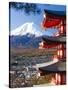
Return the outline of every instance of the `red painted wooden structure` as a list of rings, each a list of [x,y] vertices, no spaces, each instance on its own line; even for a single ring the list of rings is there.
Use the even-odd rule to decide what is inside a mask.
[[[65,37],[66,33],[66,12],[65,15],[63,11],[61,14],[61,11],[57,13],[57,11],[53,11],[45,10],[44,17],[44,19],[42,23],[42,27],[45,31],[47,27],[48,28],[57,28],[58,30],[58,32],[54,33],[53,39],[55,37],[59,37],[60,38],[61,35],[63,38],[63,34]],[[57,47],[57,52],[56,50],[57,54],[54,56],[58,56],[57,57],[59,60],[59,62],[62,58],[62,61],[66,60],[66,43],[63,43],[63,40],[61,43],[60,39],[59,41],[53,41],[52,39],[48,40],[47,38],[45,39],[40,43],[40,47],[45,48],[43,49],[48,48],[49,49],[50,48]],[[55,75],[54,79],[51,79],[55,81],[55,84],[61,84],[61,85],[66,83],[66,69],[65,71],[61,70],[63,71],[60,70],[59,72],[59,68],[58,71],[54,70],[56,71],[52,70],[50,71],[48,66],[48,71],[46,66],[45,72],[48,73],[46,72],[51,73],[52,72],[53,73],[54,71]],[[59,66],[54,65],[54,68],[56,66],[57,69],[58,67]],[[53,68],[53,66],[50,66],[50,68]]]
[[[66,33],[66,16],[64,15],[59,15],[55,14],[50,11],[50,14],[49,12],[45,10],[44,17],[44,19],[42,23],[42,27],[43,29],[50,28],[57,28],[58,29],[60,34],[62,34]],[[56,12],[56,11],[55,10],[55,12]],[[59,13],[59,12],[58,11],[58,13]]]

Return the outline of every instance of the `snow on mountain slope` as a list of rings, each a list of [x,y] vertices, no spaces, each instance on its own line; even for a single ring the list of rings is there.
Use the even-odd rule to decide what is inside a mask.
[[[34,35],[36,36],[34,37],[40,37],[38,36],[46,35],[46,33],[43,29],[42,31],[41,28],[37,26],[37,25],[32,22],[27,22],[29,23],[26,23],[16,29],[11,31],[10,34],[10,36],[14,35],[15,36],[22,36],[28,34],[29,36]]]

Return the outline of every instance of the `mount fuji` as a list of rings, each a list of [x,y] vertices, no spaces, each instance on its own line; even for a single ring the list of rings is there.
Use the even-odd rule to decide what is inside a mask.
[[[41,28],[32,22],[27,22],[29,23],[26,23],[16,29],[11,31],[10,33],[11,37],[12,35],[15,36],[22,36],[28,34],[28,36],[33,35],[36,37],[42,36],[46,34],[47,33],[43,30],[41,30]]]
[[[42,36],[46,35],[46,34],[45,30],[41,30],[40,27],[39,27],[35,24],[33,22],[30,22],[26,23],[16,29],[11,31],[10,34],[9,38],[10,36],[9,40],[10,38],[10,46],[13,47],[24,47],[28,48],[33,47],[34,48],[38,48],[39,44],[40,41],[41,43],[42,37]]]

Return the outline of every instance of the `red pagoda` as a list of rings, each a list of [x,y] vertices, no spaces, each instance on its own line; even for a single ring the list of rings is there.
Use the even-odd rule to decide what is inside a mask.
[[[48,10],[44,10],[44,19],[41,25],[44,30],[46,30],[48,28],[57,28],[58,32],[54,33],[54,35],[52,36],[44,36],[42,37],[42,41],[39,45],[39,48],[42,49],[49,49],[56,48],[56,53],[52,58],[56,56],[58,58],[58,62],[54,64],[44,67],[40,68],[40,71],[43,71],[44,74],[47,74],[54,73],[54,75],[52,79],[52,81],[55,81],[56,86],[57,84],[61,85],[66,84],[66,11],[60,11]]]

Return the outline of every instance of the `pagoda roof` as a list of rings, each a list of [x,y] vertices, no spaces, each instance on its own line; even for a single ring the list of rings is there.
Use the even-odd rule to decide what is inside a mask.
[[[61,61],[58,61],[57,63],[49,65],[50,66],[43,67],[39,69],[46,72],[44,73],[49,72],[49,73],[52,72],[54,73],[59,72],[66,72],[66,62],[64,61],[65,62]]]
[[[56,37],[50,36],[44,36],[42,37],[43,41],[44,41],[48,43],[54,43],[52,42],[57,43],[66,43],[66,36],[60,36]]]
[[[50,14],[60,16],[66,16],[66,10],[64,11],[62,11],[50,10],[45,9],[44,12]]]

